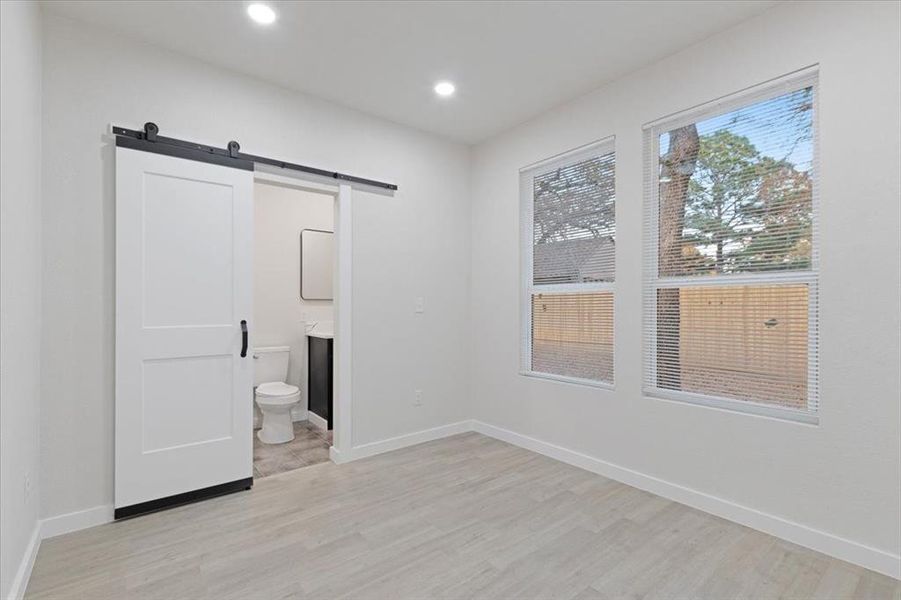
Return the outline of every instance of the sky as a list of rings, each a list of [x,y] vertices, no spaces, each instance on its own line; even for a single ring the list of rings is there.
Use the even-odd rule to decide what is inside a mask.
[[[808,87],[697,122],[699,136],[708,135],[722,129],[726,129],[738,135],[745,136],[763,155],[778,159],[786,159],[801,171],[808,171],[812,168],[813,142],[809,135],[804,136],[804,132],[812,132],[813,110],[802,110],[812,103],[812,88]],[[667,154],[669,143],[669,135],[665,133],[660,136],[660,156]]]

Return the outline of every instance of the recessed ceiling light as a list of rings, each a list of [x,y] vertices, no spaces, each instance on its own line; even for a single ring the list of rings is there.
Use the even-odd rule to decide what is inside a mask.
[[[257,3],[247,6],[247,13],[251,19],[260,24],[267,25],[272,24],[276,19],[276,14],[274,10],[265,4]]]
[[[442,81],[437,83],[434,87],[435,93],[443,97],[448,97],[454,94],[455,90],[455,87],[453,83],[446,81]]]

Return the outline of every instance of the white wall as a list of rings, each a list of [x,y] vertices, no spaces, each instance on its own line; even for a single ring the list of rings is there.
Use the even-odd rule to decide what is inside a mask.
[[[550,112],[475,148],[472,223],[472,329],[471,358],[474,415],[479,420],[871,547],[896,559],[901,549],[901,442],[899,316],[899,125],[899,3],[792,3],[775,7],[764,14]],[[642,124],[815,63],[820,64],[821,201],[821,418],[818,427],[641,397]],[[616,389],[611,391],[519,377],[519,167],[610,135],[617,136]]]
[[[408,196],[385,197],[379,194],[355,190],[353,197],[353,444],[359,445],[444,424],[471,417],[468,355],[470,335],[469,290],[470,227],[469,158],[449,172],[441,172],[441,163],[426,154],[402,158],[405,168],[422,175],[405,181]],[[423,405],[410,410],[416,388],[423,391]],[[424,299],[424,313],[414,314],[416,297]],[[379,402],[358,402],[360,396],[378,398]]]
[[[39,423],[41,308],[41,22],[39,7],[32,2],[1,2],[0,7],[0,138],[0,298],[0,467],[0,597],[7,598],[37,529],[39,509]],[[31,480],[30,493],[25,492],[25,477]]]
[[[358,445],[463,419],[468,415],[466,382],[469,311],[469,148],[170,53],[49,15],[45,21],[44,70],[44,316],[43,357],[45,366],[42,425],[42,513],[47,517],[111,504],[113,496],[114,182],[113,146],[103,135],[110,123],[136,127],[151,119],[160,125],[162,134],[223,146],[235,138],[245,151],[398,183],[400,189],[393,198],[363,192],[354,196],[354,296],[353,300],[355,420],[354,443]],[[425,389],[425,406],[412,407],[414,384]],[[414,296],[426,297],[427,314],[414,316]]]
[[[300,232],[304,229],[334,231],[334,214],[335,196],[328,194],[269,184],[257,183],[254,188],[254,345],[258,347],[269,346],[290,346],[291,352],[287,382],[300,387],[302,400],[294,413],[295,420],[305,419],[308,395],[306,350],[307,345],[302,322],[334,321],[333,302],[328,300],[304,300],[300,295]]]

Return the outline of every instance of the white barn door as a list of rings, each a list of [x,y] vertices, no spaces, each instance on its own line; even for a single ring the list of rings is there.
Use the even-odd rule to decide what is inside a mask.
[[[252,484],[252,396],[253,370],[249,334],[243,334],[242,320],[252,332],[252,291],[253,171],[120,147],[116,150],[116,273],[115,514],[120,518],[219,493],[247,488]]]

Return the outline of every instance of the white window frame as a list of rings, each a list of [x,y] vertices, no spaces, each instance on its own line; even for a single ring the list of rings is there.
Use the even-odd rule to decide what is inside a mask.
[[[818,340],[819,321],[818,317],[819,251],[819,182],[818,69],[815,65],[698,106],[644,125],[644,174],[654,173],[653,181],[645,181],[644,232],[650,242],[645,244],[643,306],[643,362],[642,393],[644,397],[693,404],[736,412],[816,425],[819,421]],[[813,87],[813,105],[812,109],[813,139],[811,221],[812,241],[810,270],[766,273],[749,273],[672,277],[660,277],[658,268],[659,186],[656,166],[659,160],[659,136],[664,132],[692,123],[699,122],[756,103],[768,100],[806,87]],[[769,284],[795,284],[808,286],[808,343],[807,410],[796,410],[764,403],[658,388],[649,383],[657,380],[656,366],[657,346],[657,289],[694,286],[716,287]]]
[[[615,136],[609,136],[555,156],[520,168],[520,202],[521,308],[521,331],[520,376],[612,390],[615,389],[616,363],[615,259],[614,264],[614,281],[566,284],[553,284],[535,285],[533,268],[534,220],[534,178],[583,160],[615,152]],[[540,293],[567,294],[593,293],[591,292],[608,292],[613,294],[614,304],[613,320],[614,340],[614,364],[612,381],[603,381],[532,371],[532,295]],[[614,189],[616,189],[616,166],[614,166]]]

